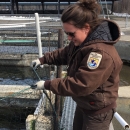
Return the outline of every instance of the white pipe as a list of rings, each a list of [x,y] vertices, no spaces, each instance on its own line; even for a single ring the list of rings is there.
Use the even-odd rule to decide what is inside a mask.
[[[25,23],[21,23],[9,24],[0,24],[0,26],[11,26],[24,25],[28,25],[35,24],[35,22],[29,22]],[[46,22],[48,21],[40,21],[42,22],[38,22],[41,23]]]
[[[26,27],[26,25],[13,25],[11,26],[0,26],[0,28],[16,28],[19,27],[17,28],[22,27]]]
[[[40,26],[39,21],[39,17],[38,13],[35,13],[35,17],[36,27],[37,38],[38,46],[39,54],[39,58],[42,57],[42,50],[41,37]],[[43,67],[43,66],[44,65],[40,66]]]
[[[129,126],[127,122],[116,112],[115,112],[114,116],[123,127],[124,129],[128,130],[129,128]]]
[[[36,29],[37,37],[38,44],[39,54],[39,58],[42,57],[42,50],[41,39],[41,35],[39,21],[39,17],[38,13],[35,13]]]

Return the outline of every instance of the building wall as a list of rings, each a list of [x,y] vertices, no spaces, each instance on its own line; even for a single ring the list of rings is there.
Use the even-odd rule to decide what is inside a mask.
[[[118,1],[115,1],[114,4],[114,9],[113,11],[117,13],[129,13],[130,15],[130,7],[129,9],[130,5],[130,0],[122,0]],[[24,13],[27,14],[25,13],[30,14],[28,13],[32,14],[31,13],[33,14],[35,12],[41,13],[42,14],[43,13],[42,6],[43,5],[36,5],[36,6],[29,4],[31,5],[25,6],[27,5],[19,5],[19,12],[20,14]],[[57,14],[58,13],[57,9],[58,11],[58,6],[52,5],[54,6],[50,5],[44,5],[45,14],[52,14],[50,13],[54,14],[53,13]],[[11,7],[8,5],[1,5],[0,3],[0,14],[10,14],[11,12]],[[62,13],[62,12],[67,5],[61,5],[60,8],[61,9],[60,13]],[[16,12],[16,6],[14,6],[15,14]],[[108,5],[109,10],[110,8],[110,6],[112,5]],[[104,6],[105,8],[105,5]]]
[[[114,6],[114,12],[119,13],[129,13],[130,15],[130,7],[129,9],[130,5],[130,0],[121,0],[119,1],[115,1]]]

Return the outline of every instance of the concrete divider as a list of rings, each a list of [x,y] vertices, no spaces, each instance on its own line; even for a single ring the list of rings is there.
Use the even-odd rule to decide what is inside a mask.
[[[27,119],[26,120],[26,130],[53,130],[54,128],[53,124],[53,120],[52,116],[45,116],[41,115],[37,116],[32,115],[28,115]]]
[[[45,95],[44,93],[43,93],[40,100],[39,101],[38,106],[37,106],[33,115],[28,115],[28,117],[26,119],[26,130],[53,130],[54,128],[54,121],[53,117],[54,119],[53,114],[54,112],[51,106],[49,101]],[[54,105],[55,101],[55,96],[52,92],[48,91],[46,91],[51,101],[52,105]]]
[[[130,50],[130,36],[126,35],[122,35],[124,36],[121,36],[121,38],[119,42],[115,44],[115,46],[121,58],[122,59],[126,61],[126,62],[130,62],[130,58],[129,54]]]
[[[0,85],[0,102],[1,100],[0,105],[1,107],[12,106],[26,107],[32,107],[32,108],[36,106],[37,103],[40,98],[42,93],[40,92],[42,91],[35,90],[35,91],[29,88],[31,87],[27,85]]]

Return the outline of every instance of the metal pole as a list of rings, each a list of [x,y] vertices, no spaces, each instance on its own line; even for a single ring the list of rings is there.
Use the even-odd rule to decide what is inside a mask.
[[[41,1],[43,14],[45,13],[44,4],[43,0]]]
[[[100,3],[102,8],[104,19],[106,18],[105,15],[105,14],[102,2],[103,1],[99,0]]]
[[[59,119],[61,115],[60,116],[61,112],[61,96],[56,95],[55,104],[55,109],[58,116]],[[62,29],[59,29],[58,32],[58,48],[62,48],[63,46],[63,34],[64,34]],[[57,66],[57,78],[61,78],[62,68],[62,66]],[[58,122],[59,122],[57,118],[56,119],[56,125],[55,129],[58,130]]]
[[[126,17],[125,26],[127,29],[128,21],[128,14],[126,12]]]
[[[11,6],[11,14],[14,14],[14,0],[10,0]]]
[[[114,0],[112,0],[111,12],[111,14],[113,14],[114,4]]]
[[[15,1],[16,5],[16,14],[20,13],[19,12],[18,1]]]
[[[60,14],[60,0],[58,0],[58,17]]]
[[[106,5],[105,3],[106,7],[106,11],[108,19],[110,19],[109,16],[108,10],[107,1],[105,0]]]

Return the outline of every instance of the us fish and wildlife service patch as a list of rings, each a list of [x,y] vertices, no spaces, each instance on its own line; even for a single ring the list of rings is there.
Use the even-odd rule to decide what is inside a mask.
[[[96,69],[99,65],[101,61],[102,57],[102,55],[98,53],[94,52],[91,52],[89,55],[87,62],[87,65],[89,69]]]

